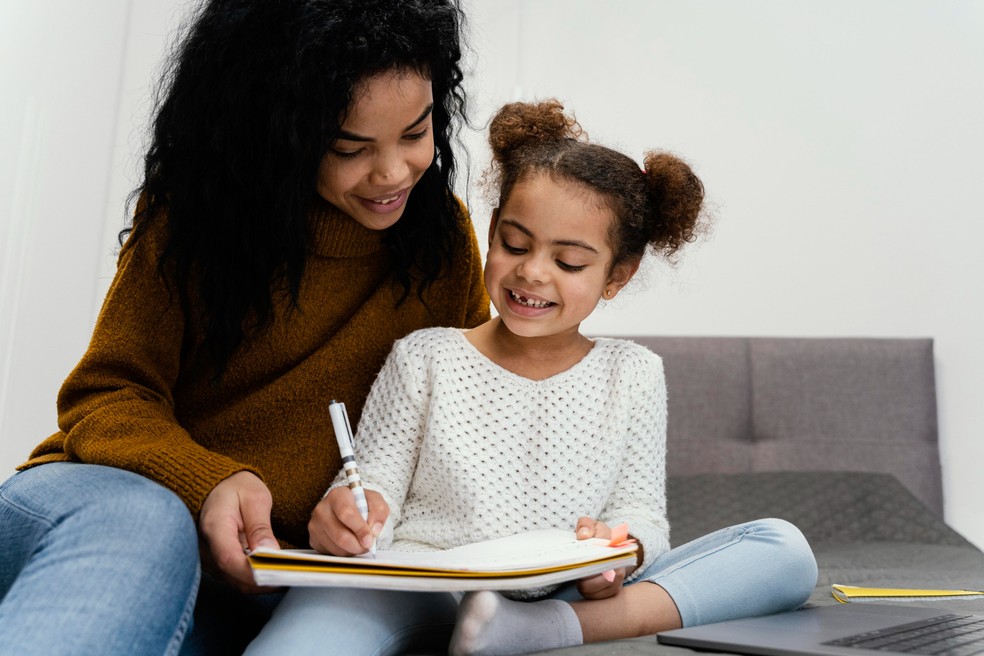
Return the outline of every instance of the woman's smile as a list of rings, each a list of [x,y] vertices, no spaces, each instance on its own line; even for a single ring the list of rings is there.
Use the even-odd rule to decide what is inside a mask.
[[[384,194],[379,195],[370,198],[366,197],[356,196],[359,202],[369,211],[381,214],[387,214],[398,211],[402,209],[409,194],[411,187],[407,187],[394,193]]]

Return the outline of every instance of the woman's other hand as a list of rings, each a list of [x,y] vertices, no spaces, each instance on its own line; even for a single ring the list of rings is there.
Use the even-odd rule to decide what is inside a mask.
[[[266,486],[253,472],[241,471],[223,480],[210,492],[202,506],[198,524],[202,539],[201,552],[204,565],[218,573],[225,580],[244,593],[257,593],[268,592],[275,589],[256,586],[245,551],[261,547],[280,548],[271,527],[272,496]]]
[[[382,531],[384,524],[390,513],[388,505],[380,493],[370,490],[365,490],[366,499],[369,510],[367,520],[363,519],[357,508],[354,496],[348,487],[337,487],[329,492],[314,509],[308,525],[310,546],[319,552],[342,556],[358,555],[367,552]]]

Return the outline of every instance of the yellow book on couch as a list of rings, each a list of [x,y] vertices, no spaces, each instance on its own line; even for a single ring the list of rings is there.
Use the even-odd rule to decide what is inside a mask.
[[[838,584],[832,584],[832,595],[841,603],[857,602],[938,600],[960,598],[984,598],[984,591],[963,590],[883,588],[861,587]]]

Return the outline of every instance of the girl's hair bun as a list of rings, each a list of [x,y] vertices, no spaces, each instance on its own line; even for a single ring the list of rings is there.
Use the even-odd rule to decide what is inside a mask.
[[[674,155],[666,152],[650,151],[645,156],[645,180],[655,220],[648,222],[652,230],[649,239],[652,250],[671,256],[686,243],[693,242],[702,230],[701,213],[704,197],[704,188],[701,181],[686,162]]]
[[[558,141],[566,139],[577,139],[586,135],[573,116],[565,115],[563,105],[557,100],[552,99],[534,103],[513,102],[504,106],[492,118],[489,129],[489,142],[495,162],[502,164],[519,148],[541,142]]]

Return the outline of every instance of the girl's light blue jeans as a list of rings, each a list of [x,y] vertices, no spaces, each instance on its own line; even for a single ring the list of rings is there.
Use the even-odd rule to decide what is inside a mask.
[[[21,655],[84,654],[116,655],[177,654],[190,626],[199,582],[199,562],[196,527],[186,507],[174,493],[140,475],[109,467],[71,463],[50,463],[19,472],[0,485],[0,653]]]
[[[795,609],[807,601],[817,582],[817,567],[811,548],[798,528],[781,519],[764,519],[722,529],[662,554],[634,583],[648,581],[661,585],[675,601],[685,627]],[[275,610],[273,616],[246,652],[250,656],[269,654],[322,654],[339,653],[376,656],[414,651],[445,651],[455,622],[459,596],[449,593],[430,593],[298,587],[290,590]],[[572,583],[553,593],[552,598],[573,601],[581,598]]]

